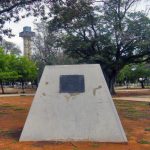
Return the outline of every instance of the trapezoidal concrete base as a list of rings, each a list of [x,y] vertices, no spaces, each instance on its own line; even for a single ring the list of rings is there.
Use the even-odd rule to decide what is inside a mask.
[[[126,137],[119,118],[112,99],[108,89],[101,69],[99,65],[95,64],[90,65],[84,64],[86,65],[72,65],[50,66],[46,66],[44,71],[31,107],[19,141],[86,141],[109,142],[128,142]]]

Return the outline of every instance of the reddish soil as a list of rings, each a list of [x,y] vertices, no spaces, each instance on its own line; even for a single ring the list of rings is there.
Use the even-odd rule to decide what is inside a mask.
[[[134,96],[148,95],[150,95],[150,89],[123,89],[121,90],[116,90],[116,95],[113,97],[117,96],[115,97],[121,97]]]
[[[115,101],[121,121],[125,130],[128,139],[128,143],[124,144],[106,143],[82,142],[18,142],[20,135],[27,116],[33,97],[25,97],[21,96],[23,97],[10,97],[0,98],[0,150],[150,150],[150,130],[149,132],[150,126],[150,106],[146,103],[142,102],[139,102]],[[134,110],[134,112],[130,114],[129,111]],[[148,131],[144,130],[147,129]]]

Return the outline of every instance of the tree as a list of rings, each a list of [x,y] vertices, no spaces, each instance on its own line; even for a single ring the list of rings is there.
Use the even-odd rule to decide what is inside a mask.
[[[66,55],[64,54],[62,49],[60,46],[60,40],[62,36],[62,32],[61,35],[54,31],[55,32],[49,32],[48,28],[48,24],[46,22],[42,21],[43,22],[37,23],[35,24],[36,28],[36,36],[33,40],[33,44],[34,50],[32,56],[32,60],[36,62],[38,69],[38,78],[39,76],[39,79],[42,74],[43,70],[46,64],[47,65],[51,65],[66,64],[71,64],[75,61],[74,60],[70,58]]]
[[[144,13],[140,12],[130,12],[130,9],[133,4],[135,4],[136,0],[112,0],[102,1],[101,5],[99,5],[90,1],[79,0],[68,4],[67,2],[62,5],[55,3],[52,9],[53,19],[49,23],[49,30],[51,31],[56,30],[54,31],[66,33],[62,40],[62,46],[66,53],[72,57],[77,58],[79,62],[93,63],[97,63],[101,64],[107,83],[111,93],[114,94],[114,85],[116,77],[119,72],[124,66],[128,64],[135,63],[146,62],[150,60],[150,20]]]
[[[144,86],[144,82],[148,79],[150,78],[150,66],[147,64],[142,63],[140,64],[134,64],[126,65],[120,72],[117,77],[117,81],[120,82],[124,82],[125,80],[128,86],[128,82],[134,83],[136,82],[140,82],[141,86],[141,88],[145,88]]]
[[[3,42],[2,47],[3,47],[6,54],[10,53],[11,54],[20,55],[21,54],[21,50],[19,48],[15,43],[9,42],[5,40],[3,40]]]
[[[134,70],[135,78],[138,79],[136,80],[140,82],[141,86],[141,88],[145,88],[144,84],[146,80],[150,77],[150,66],[147,64],[138,64],[140,65],[136,65],[134,66]]]
[[[19,56],[21,57],[17,57],[16,60],[16,61],[13,65],[15,66],[12,66],[16,72],[17,72],[19,76],[18,81],[20,81],[22,86],[23,93],[25,92],[24,89],[24,83],[27,82],[31,81],[32,83],[35,79],[36,81],[37,75],[37,67],[35,63],[27,58],[28,57]]]
[[[52,32],[48,32],[47,24],[44,22],[40,22],[42,23],[38,23],[34,24],[36,25],[36,37],[33,39],[34,49],[33,57],[38,60],[44,64],[55,64],[57,60],[58,59],[56,59],[58,55],[60,52],[58,45],[59,35],[57,35],[57,33]]]
[[[129,81],[130,82],[135,82],[136,79],[132,76],[134,76],[134,71],[133,73],[134,69],[132,71],[132,65],[126,65],[126,67],[125,65],[123,69],[121,69],[121,70],[117,76],[117,80],[116,81],[117,83],[126,84],[127,88],[128,88]]]
[[[3,83],[5,82],[17,80],[19,77],[18,73],[14,70],[13,71],[12,65],[16,58],[14,55],[9,55],[5,54],[2,48],[0,48],[0,83],[2,91],[2,94],[6,93],[4,91]]]
[[[18,56],[11,54],[6,54],[2,48],[0,48],[0,83],[2,91],[3,95],[4,94],[4,90],[3,85],[4,82],[12,82],[17,81],[21,82],[23,91],[24,93],[24,82],[32,81],[36,80],[37,76],[37,69],[36,64],[27,58],[22,56]]]

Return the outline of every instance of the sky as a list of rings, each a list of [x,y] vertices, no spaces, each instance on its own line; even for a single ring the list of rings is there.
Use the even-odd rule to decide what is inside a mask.
[[[34,23],[32,22],[37,21],[37,19],[33,17],[30,16],[30,17],[23,19],[17,23],[9,22],[6,24],[6,28],[7,27],[12,29],[12,33],[16,36],[15,37],[9,38],[6,36],[4,38],[5,40],[15,43],[21,50],[23,53],[23,40],[20,36],[19,38],[19,32],[22,32],[23,31],[23,27],[26,26],[31,26],[33,32],[34,30]],[[136,7],[136,10],[143,10],[143,11],[148,7],[150,7],[150,0],[142,0],[137,4],[135,4],[137,5],[133,7],[133,11]]]
[[[9,22],[6,24],[6,27],[10,28],[9,27],[12,29],[12,34],[13,34],[16,36],[9,38],[6,36],[4,38],[5,40],[15,43],[21,50],[22,52],[23,50],[23,40],[20,36],[19,38],[19,33],[23,31],[23,27],[26,26],[30,26],[33,32],[34,30],[34,25],[33,23],[35,19],[34,17],[30,17],[23,19],[17,23]]]

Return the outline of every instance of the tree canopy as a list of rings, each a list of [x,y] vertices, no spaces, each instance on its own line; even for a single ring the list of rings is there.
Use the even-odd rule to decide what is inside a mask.
[[[27,58],[22,56],[18,56],[11,54],[6,54],[2,48],[0,48],[0,83],[2,91],[3,94],[4,92],[3,83],[6,82],[13,82],[18,81],[22,83],[23,86],[24,84],[24,82],[33,81],[36,79],[37,75],[37,69],[36,64],[32,62],[32,61]]]
[[[145,81],[150,79],[150,65],[148,64],[143,63],[139,64],[134,64],[126,65],[119,73],[117,77],[117,82],[123,83],[126,82],[127,86],[129,82],[131,83],[135,83],[139,82],[141,83],[141,87],[144,88],[144,83]]]
[[[27,16],[32,15],[36,16],[41,15],[43,19],[48,19],[48,33],[51,33],[52,41],[57,42],[52,38],[58,35],[59,39],[59,45],[56,47],[64,51],[65,55],[69,56],[78,60],[78,63],[96,63],[101,64],[104,74],[111,92],[114,92],[113,86],[117,75],[124,66],[133,63],[137,63],[146,62],[150,61],[150,19],[145,13],[141,12],[136,12],[129,10],[138,0],[102,0],[98,1],[94,0],[26,0],[28,1],[20,0],[15,1],[13,0],[8,1],[1,1],[0,10],[0,21],[1,29],[0,34],[10,34],[9,30],[5,31],[4,26],[5,22],[11,20],[15,22],[22,18]],[[49,50],[54,47],[54,43],[49,43],[48,51]],[[45,13],[45,6],[49,9],[48,13]],[[26,10],[25,13],[20,16],[19,11],[25,12],[23,11]],[[47,51],[44,51],[45,56],[47,56]],[[46,38],[50,38],[49,34]],[[51,40],[45,40],[46,42]]]
[[[61,43],[60,43],[62,36],[56,32],[49,32],[48,27],[48,26],[47,22],[42,21],[41,23],[35,23],[35,27],[36,35],[34,39],[33,37],[33,49],[32,60],[35,61],[38,67],[38,76],[39,78],[42,74],[43,70],[46,64],[47,65],[57,65],[68,64],[72,64],[75,62],[74,59],[73,59],[69,57],[65,54],[63,52],[62,48],[60,47]]]
[[[21,54],[21,50],[19,48],[15,43],[4,40],[3,41],[1,47],[3,47],[5,53],[7,54],[11,53],[9,54],[20,55]]]
[[[62,41],[62,47],[66,53],[72,57],[77,58],[79,62],[90,63],[97,63],[101,64],[106,79],[109,87],[112,93],[114,92],[113,87],[116,77],[120,70],[126,65],[131,63],[135,63],[146,62],[150,60],[150,18],[146,16],[143,12],[131,12],[130,9],[132,5],[137,1],[135,0],[122,0],[124,1],[116,0],[111,0],[103,1],[103,4],[96,4],[89,0],[86,1],[80,0],[73,3],[69,3],[71,4],[65,3],[63,5],[55,4],[52,9],[53,19],[49,23],[49,32],[54,31],[58,33],[64,33]]]
[[[14,60],[15,57],[12,55],[6,55],[3,50],[4,49],[0,48],[0,83],[2,91],[2,93],[4,93],[3,82],[7,81],[7,82],[16,80],[16,78],[17,80],[19,76],[17,72],[11,68],[11,64],[13,63],[12,60]]]

